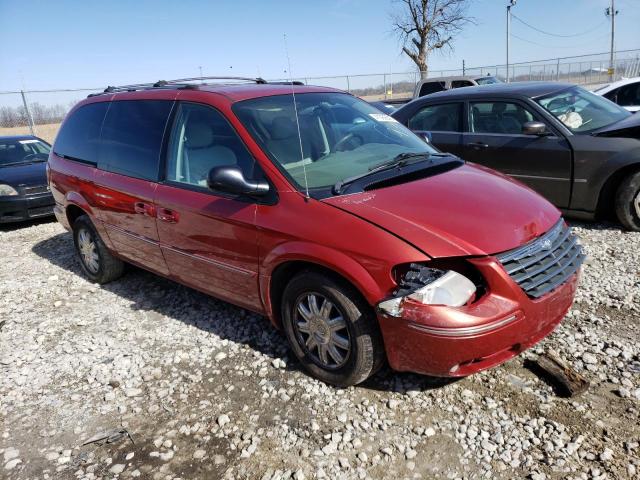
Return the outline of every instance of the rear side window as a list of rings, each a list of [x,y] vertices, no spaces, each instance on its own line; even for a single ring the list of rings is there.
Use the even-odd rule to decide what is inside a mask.
[[[157,180],[160,160],[160,154],[165,127],[172,107],[173,102],[164,100],[135,100],[131,101],[112,101],[102,128],[99,168],[108,171],[147,180]]]
[[[419,96],[424,96],[433,93],[445,90],[445,81],[435,81],[424,83],[421,87]]]
[[[461,103],[433,105],[424,107],[417,111],[408,121],[408,126],[411,130],[418,131],[442,131],[461,132],[462,128],[461,119]]]
[[[67,118],[57,136],[54,147],[54,151],[57,155],[68,157],[72,159],[89,163],[96,164],[98,160],[98,147],[101,127],[109,104],[108,102],[101,102],[84,105],[73,112],[69,118]]]
[[[475,85],[471,82],[466,80],[455,80],[451,82],[451,87],[453,88],[457,88],[471,86]]]
[[[619,88],[617,94],[617,103],[622,106],[636,106],[640,105],[640,82],[636,83],[627,85]]]

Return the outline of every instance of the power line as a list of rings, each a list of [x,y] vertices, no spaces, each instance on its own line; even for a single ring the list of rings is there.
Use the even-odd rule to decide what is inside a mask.
[[[607,21],[606,19],[596,26],[588,30],[579,33],[573,34],[557,34],[545,31],[538,28],[528,23],[512,13],[512,17],[514,18],[526,26],[540,33],[551,36],[563,38],[575,37],[585,35],[590,33],[602,27]]]
[[[574,48],[583,47],[585,44],[573,45],[548,45],[542,44],[523,38],[511,33],[511,36],[517,39],[527,43],[546,48]],[[597,39],[603,38],[609,34],[605,34],[598,37],[593,38]]]

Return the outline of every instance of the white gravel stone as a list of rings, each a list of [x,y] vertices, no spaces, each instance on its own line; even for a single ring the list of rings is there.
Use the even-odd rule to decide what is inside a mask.
[[[111,473],[118,474],[122,473],[125,470],[126,466],[125,464],[114,464],[109,470]]]
[[[11,470],[15,468],[18,464],[22,463],[22,460],[18,458],[14,458],[5,463],[4,468],[6,470]]]
[[[223,427],[226,425],[230,422],[230,419],[228,415],[224,414],[218,416],[216,422],[217,420],[217,424],[221,427]]]
[[[201,459],[205,457],[206,453],[206,451],[201,449],[197,450],[193,453],[193,458],[196,459]]]

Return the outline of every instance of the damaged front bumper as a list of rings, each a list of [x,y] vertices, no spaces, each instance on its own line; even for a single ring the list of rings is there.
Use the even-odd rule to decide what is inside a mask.
[[[486,293],[470,304],[458,307],[423,304],[406,297],[400,302],[397,316],[390,315],[388,311],[379,310],[378,314],[388,360],[392,368],[399,371],[408,371],[437,376],[465,376],[500,364],[517,355],[549,334],[560,322],[572,304],[577,283],[577,273],[568,278],[564,283],[540,298],[532,299],[512,280],[498,261],[492,257],[469,260],[481,273],[487,284]]]

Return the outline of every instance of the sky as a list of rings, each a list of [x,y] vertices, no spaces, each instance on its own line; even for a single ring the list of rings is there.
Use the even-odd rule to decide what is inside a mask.
[[[403,55],[397,39],[392,32],[390,14],[400,6],[392,0],[246,0],[177,1],[147,0],[75,1],[0,0],[0,91],[31,89],[94,87],[198,76],[201,66],[203,75],[261,76],[268,79],[288,77],[287,49],[293,77],[395,72],[411,71],[416,67]],[[610,0],[519,0],[512,12],[535,28],[559,35],[589,34],[572,37],[560,37],[541,34],[514,19],[512,26],[511,60],[513,62],[609,51],[609,26],[603,13]],[[463,58],[468,67],[505,63],[506,0],[469,0],[469,14],[475,17],[477,24],[468,26],[455,40],[453,52],[433,54],[430,60],[430,70],[460,68]],[[616,49],[640,48],[640,0],[617,0]]]

